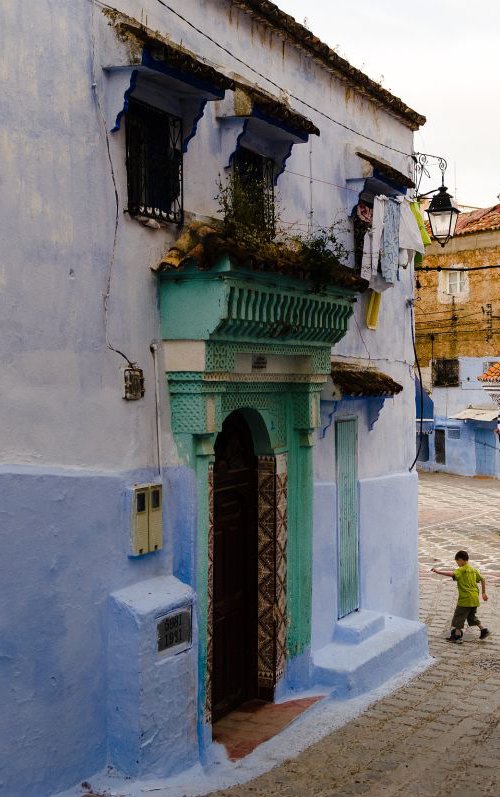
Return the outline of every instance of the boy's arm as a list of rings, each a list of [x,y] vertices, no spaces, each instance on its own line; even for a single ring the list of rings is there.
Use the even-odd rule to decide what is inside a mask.
[[[442,570],[433,567],[430,571],[440,575],[451,577],[453,578],[454,574],[454,571]]]
[[[482,594],[483,601],[487,601],[488,600],[488,596],[486,592],[486,581],[484,577],[481,577],[480,582],[481,580]]]

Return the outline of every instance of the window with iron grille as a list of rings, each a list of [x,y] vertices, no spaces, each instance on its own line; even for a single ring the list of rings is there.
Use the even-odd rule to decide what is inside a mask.
[[[275,165],[273,159],[265,157],[243,147],[241,147],[234,153],[232,161],[233,165],[234,220],[238,223],[248,225],[266,233],[272,238],[275,233],[275,197],[274,193],[275,171]]]
[[[128,210],[131,215],[138,215],[166,222],[183,223],[182,156],[182,120],[171,114],[131,98],[129,102],[126,118],[126,148],[128,192]]]
[[[461,432],[460,428],[456,428],[452,427],[447,429],[449,430],[448,431],[447,435],[449,439],[460,439],[461,437]]]
[[[459,385],[459,363],[458,359],[437,359],[433,361],[432,372],[432,378],[433,386],[438,387],[454,387]]]

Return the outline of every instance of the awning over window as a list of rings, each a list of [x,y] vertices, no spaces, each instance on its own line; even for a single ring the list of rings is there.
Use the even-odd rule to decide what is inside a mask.
[[[200,60],[180,46],[168,41],[158,33],[147,28],[136,20],[123,14],[117,13],[110,17],[120,39],[127,44],[126,64],[119,61],[104,68],[108,75],[107,100],[108,111],[113,122],[110,126],[113,133],[119,130],[123,115],[127,110],[130,96],[181,117],[184,125],[183,150],[187,149],[188,143],[195,134],[197,125],[203,114],[207,101],[223,100],[226,90],[235,88],[234,81],[210,65]]]
[[[395,188],[415,188],[415,183],[407,176],[400,172],[390,165],[378,160],[375,158],[358,151],[357,156],[371,164],[373,171],[373,176],[387,182]]]
[[[454,415],[450,416],[450,418],[458,420],[471,420],[487,422],[495,421],[497,419],[499,412],[498,408],[475,406],[472,405],[464,410]]]
[[[366,367],[350,362],[331,362],[331,375],[334,386],[340,395],[333,394],[335,398],[384,398],[391,397],[402,391],[403,387],[388,375],[374,368]]]
[[[290,107],[285,100],[266,93],[259,88],[236,81],[235,91],[227,94],[223,102],[218,103],[217,117],[221,127],[223,156],[226,166],[230,165],[231,157],[239,147],[244,147],[258,154],[271,158],[276,164],[276,178],[284,170],[286,161],[290,155],[294,145],[307,142],[310,134],[319,135],[320,131],[309,119]]]

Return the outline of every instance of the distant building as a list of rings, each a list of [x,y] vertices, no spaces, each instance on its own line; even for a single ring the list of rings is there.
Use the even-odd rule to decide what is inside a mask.
[[[130,777],[165,777],[210,759],[213,722],[248,699],[275,700],[321,684],[341,699],[370,689],[427,654],[426,629],[418,622],[417,475],[408,469],[415,456],[413,354],[411,330],[412,248],[406,244],[400,266],[399,212],[408,205],[414,133],[425,119],[348,63],[268,0],[115,0],[118,12],[96,2],[1,2],[4,80],[0,98],[2,363],[0,503],[1,532],[0,782],[7,797],[40,797],[69,787],[109,765]],[[386,272],[365,280],[355,264],[354,245],[370,244],[373,204],[391,209],[383,226]],[[221,199],[269,235],[258,245],[221,227]],[[339,220],[338,240],[348,251],[345,265],[325,256],[320,233]],[[279,195],[289,248],[271,242]],[[289,238],[314,233],[309,256]]]
[[[417,351],[423,375],[423,384],[434,404],[434,429],[428,428],[420,443],[419,466],[426,469],[445,471],[458,474],[500,476],[500,459],[498,438],[495,434],[497,411],[495,402],[483,389],[479,378],[500,356],[500,222],[500,204],[492,207],[461,214],[458,220],[455,236],[443,249],[436,242],[426,250],[424,266],[432,270],[418,271],[415,310]],[[417,444],[420,425],[417,420]],[[417,416],[419,400],[417,393]]]

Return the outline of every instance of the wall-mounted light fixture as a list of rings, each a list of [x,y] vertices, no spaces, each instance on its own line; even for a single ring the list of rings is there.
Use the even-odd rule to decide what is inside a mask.
[[[439,156],[430,155],[423,153],[414,153],[413,158],[415,165],[415,182],[417,186],[418,199],[434,194],[426,211],[429,219],[432,237],[436,239],[442,247],[453,237],[460,211],[456,206],[444,183],[444,176],[447,166],[446,160]],[[423,174],[430,177],[427,167],[428,158],[436,159],[442,176],[442,183],[440,187],[423,194],[418,193]]]

